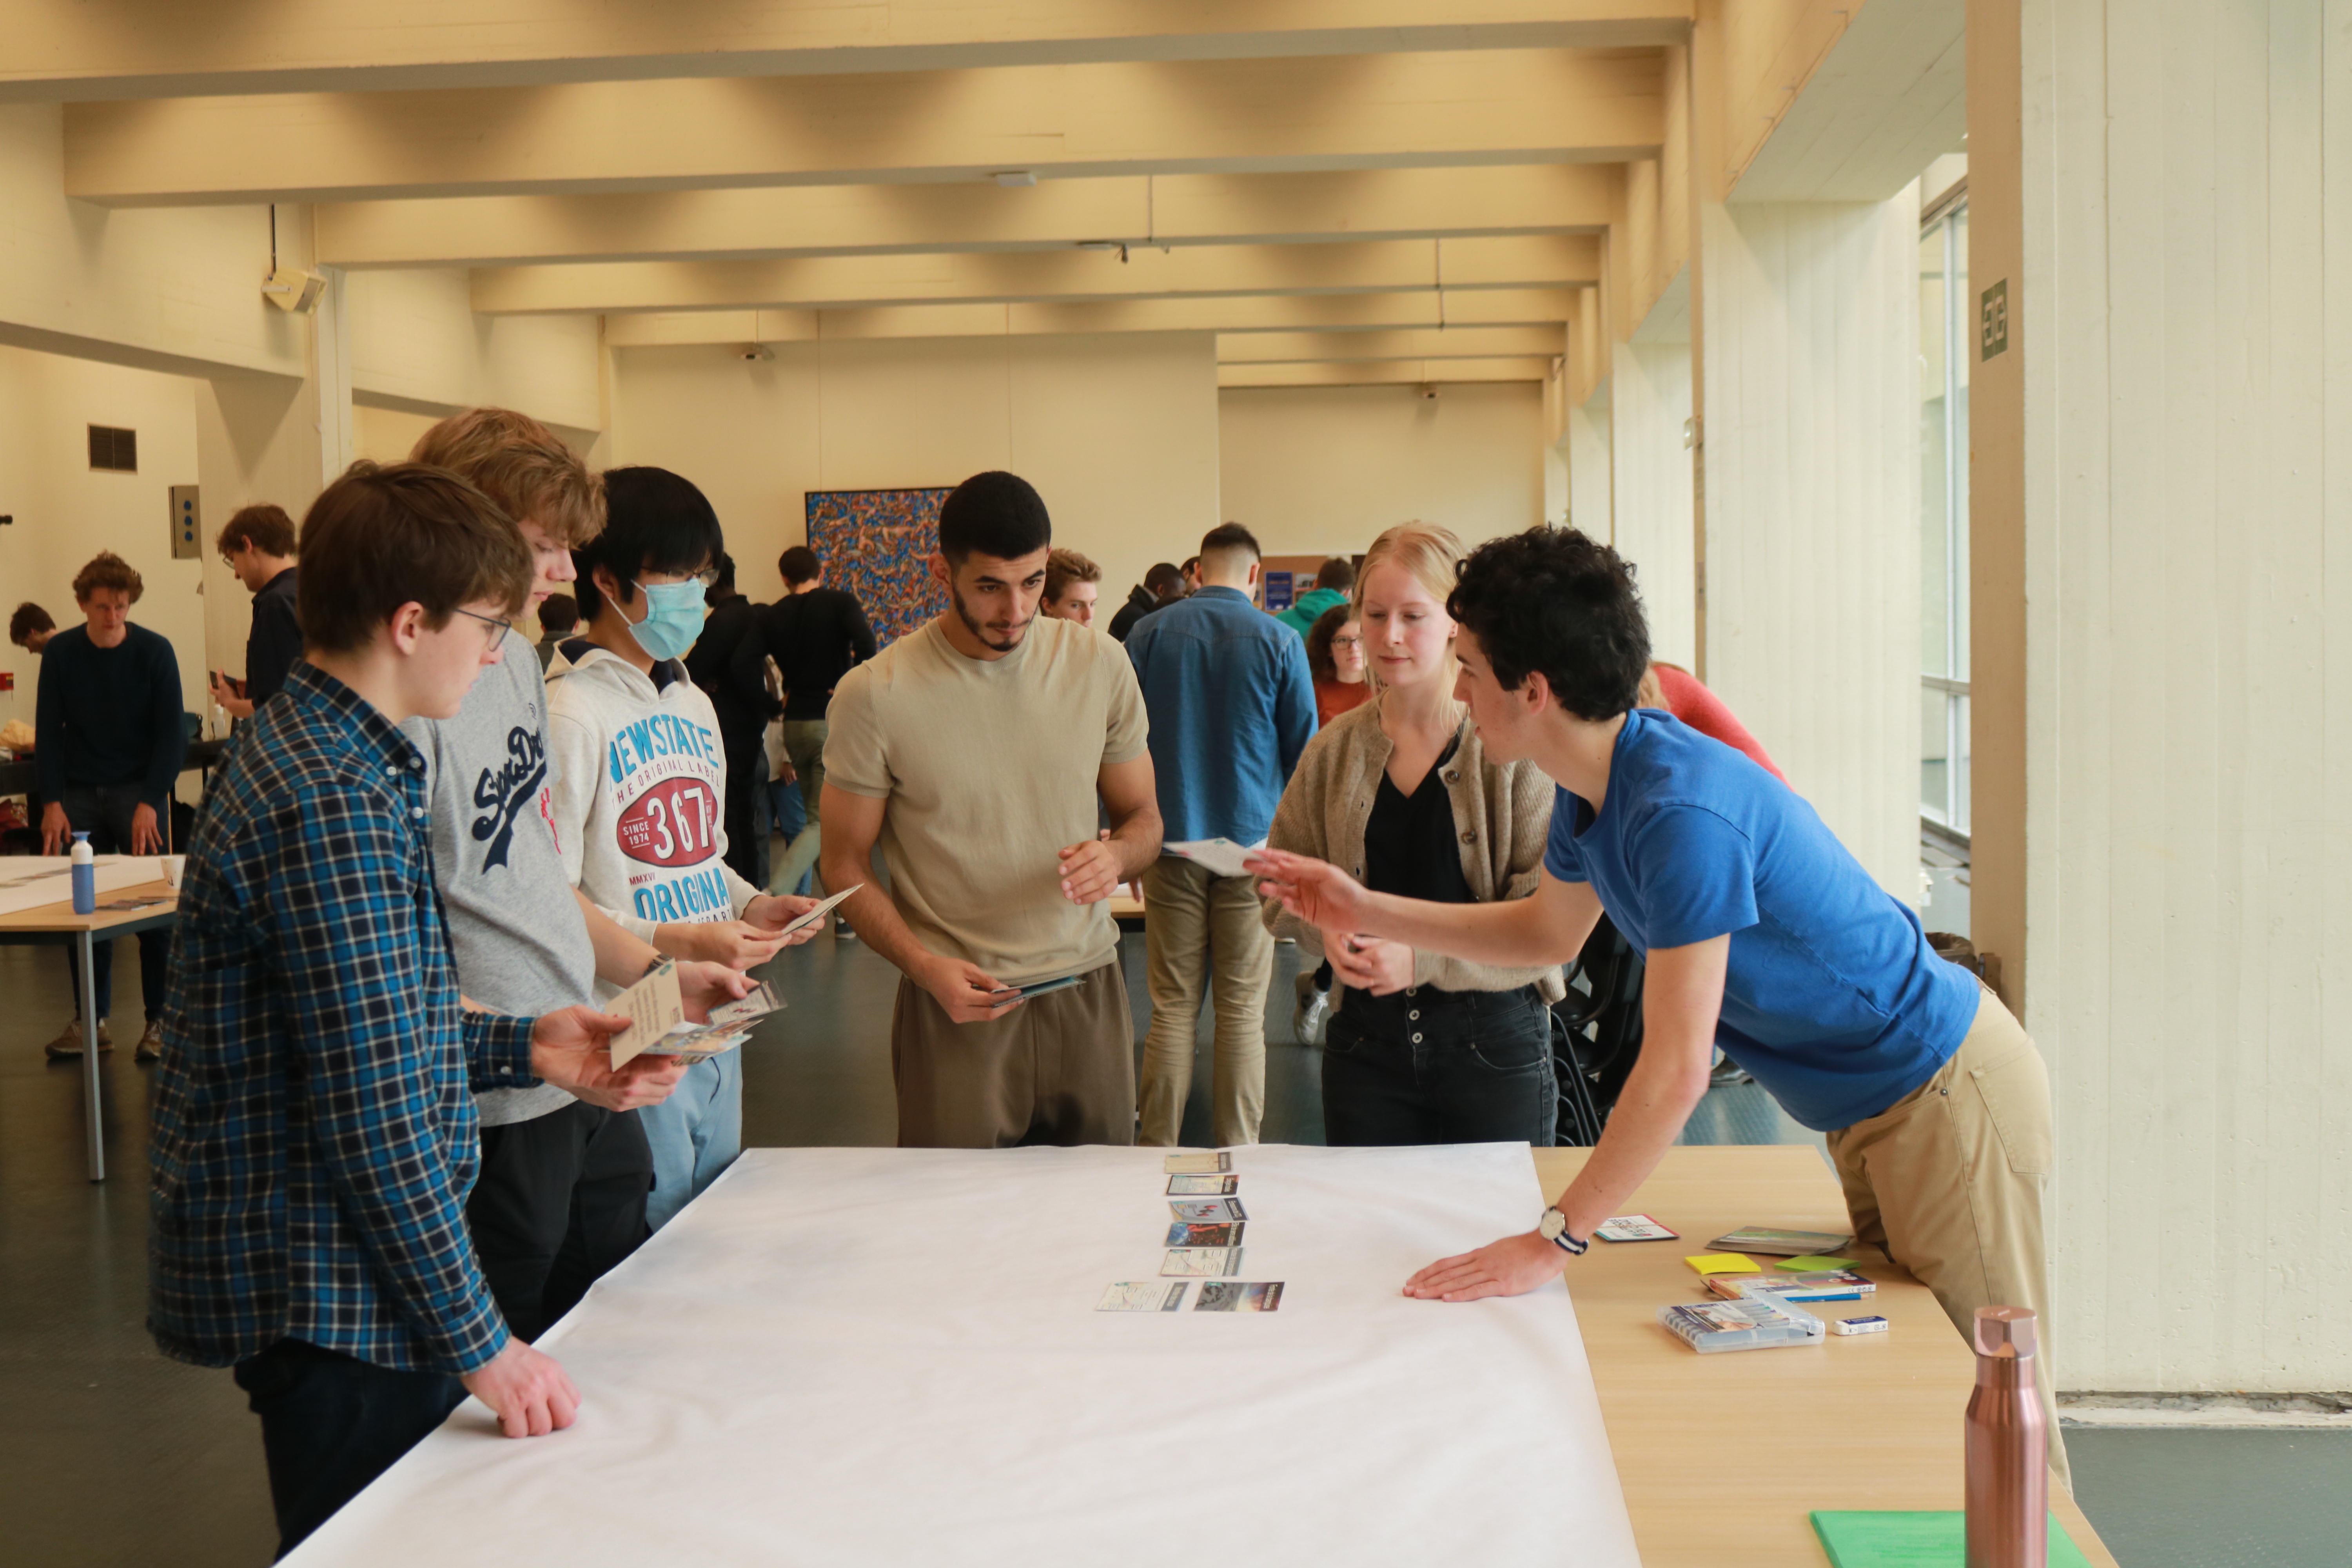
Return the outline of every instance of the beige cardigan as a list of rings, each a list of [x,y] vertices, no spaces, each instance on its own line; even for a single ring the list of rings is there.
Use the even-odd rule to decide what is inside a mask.
[[[1528,761],[1498,765],[1488,761],[1475,729],[1465,726],[1460,746],[1441,772],[1460,834],[1462,871],[1475,900],[1486,902],[1528,898],[1538,886],[1554,794],[1554,783]],[[1329,861],[1362,879],[1366,825],[1394,747],[1380,725],[1384,696],[1376,695],[1319,731],[1309,742],[1278,805],[1269,837],[1271,847]],[[1415,951],[1414,983],[1458,991],[1506,991],[1534,984],[1549,1003],[1566,994],[1559,966],[1494,966]],[[1295,938],[1303,951],[1323,957],[1321,932],[1285,911],[1276,900],[1264,900],[1263,921],[1276,935]]]

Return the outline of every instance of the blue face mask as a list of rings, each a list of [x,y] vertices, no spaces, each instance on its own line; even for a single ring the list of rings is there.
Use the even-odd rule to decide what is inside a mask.
[[[682,657],[697,641],[708,613],[702,583],[691,579],[678,584],[642,585],[649,608],[646,618],[628,626],[639,647],[658,662]]]

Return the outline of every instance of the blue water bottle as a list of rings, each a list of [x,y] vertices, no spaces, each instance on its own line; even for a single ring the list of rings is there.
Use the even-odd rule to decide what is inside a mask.
[[[70,853],[71,908],[76,914],[90,914],[96,910],[96,900],[94,854],[88,843],[88,832],[74,832]]]

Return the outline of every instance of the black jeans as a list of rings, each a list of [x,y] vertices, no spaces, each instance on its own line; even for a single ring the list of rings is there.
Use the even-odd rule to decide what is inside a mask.
[[[1554,1143],[1557,1111],[1549,1010],[1532,986],[1511,992],[1450,992],[1423,985],[1379,998],[1350,989],[1327,1027],[1321,1072],[1327,1138],[1330,1145],[1398,1145],[1523,1141],[1538,1147]]]
[[[593,1282],[633,1253],[647,1237],[646,1205],[654,1170],[649,1145],[637,1117],[576,1102],[528,1121],[481,1128],[481,1168],[466,1212],[485,1279],[515,1335],[532,1342],[582,1299]]]
[[[262,1423],[265,1458],[283,1557],[448,1416],[466,1395],[458,1378],[439,1373],[394,1371],[289,1338],[236,1364],[232,1374]]]
[[[146,803],[156,807],[158,832],[165,829],[167,803],[149,797],[136,785],[106,786],[68,784],[59,803],[73,830],[89,832],[91,849],[98,854],[132,854],[132,819],[137,805]],[[170,930],[156,928],[137,936],[144,1013],[149,1021],[159,1017],[163,1006],[169,970]],[[110,1017],[112,967],[116,940],[99,939],[93,942],[93,984],[98,1016]],[[67,946],[76,1013],[79,1016],[81,994],[76,946]]]

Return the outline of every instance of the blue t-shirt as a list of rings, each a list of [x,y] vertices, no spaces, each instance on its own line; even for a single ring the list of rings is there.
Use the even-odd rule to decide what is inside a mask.
[[[1914,911],[1879,888],[1802,798],[1736,750],[1700,734],[1659,710],[1630,712],[1616,742],[1601,812],[1562,787],[1555,801],[1545,867],[1562,881],[1590,881],[1612,920],[1633,947],[1646,953],[1731,935],[1717,1043],[1800,1122],[1819,1131],[1846,1127],[1881,1112],[1928,1080],[1958,1047],[1974,1019],[1980,992],[1975,976],[1935,954]]]

